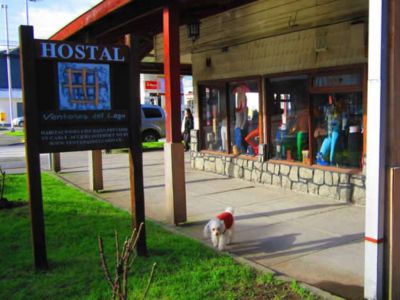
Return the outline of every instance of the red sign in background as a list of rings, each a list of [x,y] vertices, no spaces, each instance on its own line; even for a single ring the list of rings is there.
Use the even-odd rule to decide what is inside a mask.
[[[145,81],[145,89],[148,90],[158,90],[158,81]]]

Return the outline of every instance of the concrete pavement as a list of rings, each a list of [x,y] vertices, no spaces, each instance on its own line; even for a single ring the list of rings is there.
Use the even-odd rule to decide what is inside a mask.
[[[236,179],[227,178],[219,175],[192,170],[186,157],[186,173],[187,203],[188,222],[184,225],[173,229],[209,244],[202,236],[203,227],[208,220],[231,205],[236,211],[236,232],[234,243],[228,247],[227,251],[260,267],[269,269],[347,298],[356,299],[363,299],[364,245],[364,208],[341,203],[306,194],[300,194],[269,186],[264,186]],[[144,152],[144,177],[146,216],[169,227],[174,227],[165,223],[165,205],[163,152]],[[118,207],[128,210],[130,205],[129,192],[128,159],[127,154],[104,154],[103,158],[104,178],[104,191],[97,195]],[[61,154],[62,170],[59,176],[83,189],[88,189],[87,152]]]

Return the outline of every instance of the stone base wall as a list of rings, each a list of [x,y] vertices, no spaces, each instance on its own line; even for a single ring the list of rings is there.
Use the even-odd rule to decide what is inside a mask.
[[[200,145],[198,142],[198,130],[193,130],[191,136],[191,167],[196,169],[242,179],[253,182],[268,185],[272,185],[300,192],[318,195],[343,202],[348,202],[363,205],[365,204],[365,175],[353,175],[332,171],[327,171],[304,166],[298,166],[266,161],[261,156],[257,161],[250,159],[222,155],[215,153],[200,152]]]

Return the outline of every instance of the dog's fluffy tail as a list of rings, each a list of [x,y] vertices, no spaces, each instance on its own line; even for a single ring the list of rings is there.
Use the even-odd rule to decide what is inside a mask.
[[[225,210],[225,212],[228,212],[232,214],[233,215],[235,211],[233,207],[227,207]]]

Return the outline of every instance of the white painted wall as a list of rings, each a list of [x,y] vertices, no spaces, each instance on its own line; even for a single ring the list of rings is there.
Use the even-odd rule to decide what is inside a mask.
[[[0,112],[5,112],[6,114],[6,122],[0,121],[0,124],[9,124],[11,123],[10,116],[10,111],[9,100],[8,89],[0,89]],[[17,103],[22,103],[22,91],[19,89],[13,89],[12,92],[12,102],[13,118],[17,117]]]

